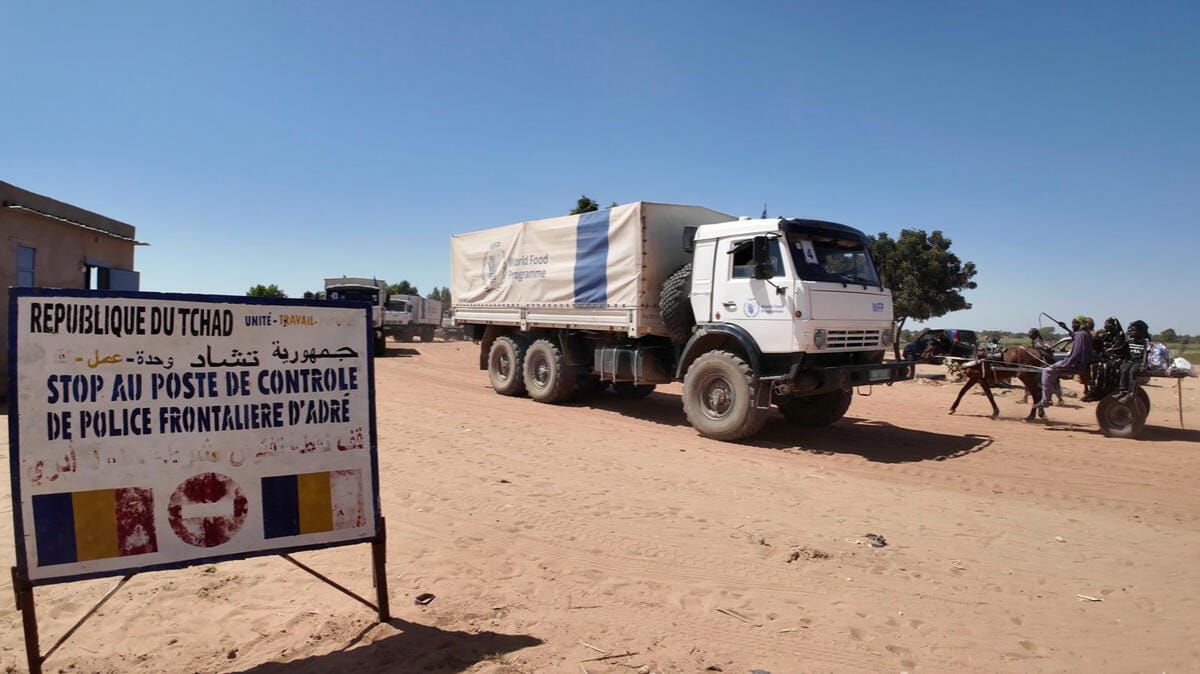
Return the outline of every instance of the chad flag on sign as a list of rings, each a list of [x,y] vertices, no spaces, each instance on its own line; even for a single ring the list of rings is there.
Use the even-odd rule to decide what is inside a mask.
[[[264,538],[275,538],[361,527],[365,524],[361,470],[339,470],[332,471],[261,478]]]
[[[33,495],[32,502],[38,565],[45,566],[157,552],[152,490],[144,488],[118,488],[110,489]]]

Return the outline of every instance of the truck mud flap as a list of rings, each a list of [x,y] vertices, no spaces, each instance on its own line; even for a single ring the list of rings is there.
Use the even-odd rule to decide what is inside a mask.
[[[771,408],[773,401],[773,390],[775,382],[768,380],[760,380],[755,383],[755,404],[756,408],[765,410]]]

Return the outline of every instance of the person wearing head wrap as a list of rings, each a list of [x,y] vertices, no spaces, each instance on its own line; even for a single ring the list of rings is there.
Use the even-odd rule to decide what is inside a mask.
[[[1042,374],[1042,398],[1036,406],[1043,409],[1050,406],[1052,393],[1059,379],[1077,374],[1086,376],[1090,362],[1094,356],[1093,351],[1093,334],[1085,327],[1090,319],[1081,315],[1075,317],[1072,321],[1072,344],[1070,352],[1066,358],[1043,369]]]
[[[1105,322],[1100,346],[1102,353],[1114,359],[1123,360],[1127,359],[1129,354],[1125,333],[1119,320],[1115,317],[1109,317]]]
[[[1129,351],[1124,331],[1117,317],[1110,317],[1105,321],[1103,329],[1096,332],[1094,347],[1098,356],[1093,360],[1089,372],[1090,385],[1087,395],[1082,399],[1086,402],[1100,400],[1118,388],[1118,382],[1121,364],[1128,359]]]
[[[1143,370],[1150,345],[1148,326],[1143,320],[1135,320],[1129,324],[1127,334],[1127,344],[1128,358],[1121,366],[1118,381],[1118,391],[1114,394],[1122,403],[1129,403],[1133,399],[1137,375]]]

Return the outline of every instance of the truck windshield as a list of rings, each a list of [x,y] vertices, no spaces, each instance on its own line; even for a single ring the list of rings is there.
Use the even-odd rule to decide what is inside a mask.
[[[787,236],[793,260],[801,280],[816,281],[825,281],[876,286],[881,285],[866,247],[862,242],[848,238],[804,234],[789,232]]]
[[[346,301],[365,302],[373,305],[378,303],[378,290],[363,288],[339,288],[337,289],[329,289],[326,294],[327,299],[335,301]]]

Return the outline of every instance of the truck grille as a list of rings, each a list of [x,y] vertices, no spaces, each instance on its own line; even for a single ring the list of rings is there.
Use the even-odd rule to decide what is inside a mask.
[[[880,343],[880,330],[831,330],[827,331],[826,349],[853,349],[869,347],[878,347]]]

